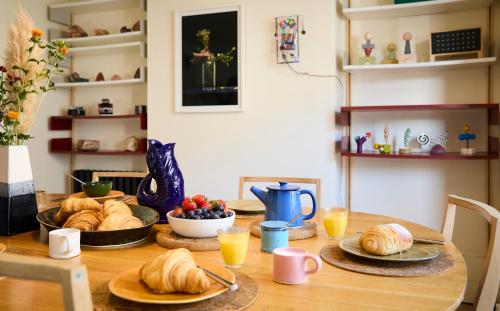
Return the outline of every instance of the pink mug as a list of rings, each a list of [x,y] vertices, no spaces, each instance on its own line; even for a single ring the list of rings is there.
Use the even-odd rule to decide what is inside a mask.
[[[316,255],[308,253],[305,249],[290,247],[281,247],[283,248],[278,248],[273,251],[273,278],[275,282],[286,284],[301,284],[306,282],[309,274],[313,274],[319,271],[322,266],[321,259]],[[315,267],[312,269],[307,269],[307,261],[309,258],[315,262]]]

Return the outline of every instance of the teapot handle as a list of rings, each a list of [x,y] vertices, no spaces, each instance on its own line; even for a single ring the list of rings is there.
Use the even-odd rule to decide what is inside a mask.
[[[313,192],[307,189],[301,189],[300,191],[300,195],[306,194],[310,196],[312,200],[313,205],[312,212],[308,215],[304,215],[303,220],[309,220],[313,218],[316,212],[317,207],[316,200],[315,196],[314,196]]]

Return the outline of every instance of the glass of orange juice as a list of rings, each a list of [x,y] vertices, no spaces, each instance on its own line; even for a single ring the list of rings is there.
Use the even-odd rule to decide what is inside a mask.
[[[218,230],[218,238],[220,245],[220,250],[226,267],[233,268],[237,268],[244,264],[247,252],[248,247],[249,235],[249,227],[233,226],[228,228]]]
[[[333,239],[338,240],[342,238],[345,234],[345,232],[347,225],[348,213],[347,209],[343,208],[330,208],[321,211],[324,226],[329,239]]]

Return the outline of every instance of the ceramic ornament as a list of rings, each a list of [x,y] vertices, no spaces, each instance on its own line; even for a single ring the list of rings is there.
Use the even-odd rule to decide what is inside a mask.
[[[433,154],[445,154],[446,152],[445,145],[446,147],[447,142],[448,132],[446,132],[442,134],[437,138],[434,140],[437,142],[431,142],[432,147],[430,153]]]
[[[357,145],[357,153],[362,153],[362,147],[365,142],[369,139],[371,138],[371,132],[366,132],[364,136],[357,136],[355,137],[355,141]]]
[[[425,133],[422,133],[417,137],[417,141],[421,146],[422,147],[430,143],[430,137],[429,135]]]
[[[416,63],[417,61],[417,55],[414,53],[412,53],[411,39],[412,41],[413,36],[411,32],[405,32],[402,37],[404,42],[404,54],[399,57],[399,63]]]
[[[470,132],[470,128],[469,124],[465,124],[463,128],[463,133],[461,133],[458,137],[460,141],[466,141],[466,148],[461,148],[461,155],[467,156],[471,156],[476,154],[476,152],[475,148],[470,148],[469,141],[472,140],[476,139],[476,134]]]
[[[392,151],[392,145],[388,143],[389,141],[389,129],[387,124],[384,129],[384,138],[385,144],[379,144],[375,143],[373,146],[373,148],[377,150],[382,154],[390,154]]]
[[[409,145],[411,136],[411,129],[409,128],[407,128],[404,134],[404,147],[399,149],[399,153],[402,154],[409,154],[411,153],[411,149]]]
[[[396,56],[396,51],[397,47],[396,44],[392,43],[389,43],[387,46],[387,50],[388,52],[386,60],[385,59],[384,64],[398,64],[399,62]]]
[[[374,48],[375,50],[375,45],[372,43],[373,35],[371,32],[366,32],[364,36],[365,42],[362,46],[361,46],[364,52],[365,56],[360,56],[359,59],[359,64],[362,65],[371,65],[376,64],[376,60],[375,56],[370,56]]]

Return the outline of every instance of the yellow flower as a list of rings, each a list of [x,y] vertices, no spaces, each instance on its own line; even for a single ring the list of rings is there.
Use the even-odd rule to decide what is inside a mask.
[[[8,119],[12,119],[10,120],[16,119],[16,121],[19,117],[19,112],[15,111],[8,111],[6,115]]]
[[[33,28],[31,32],[32,36],[35,37],[42,37],[44,33],[43,32],[43,31],[37,28]]]

